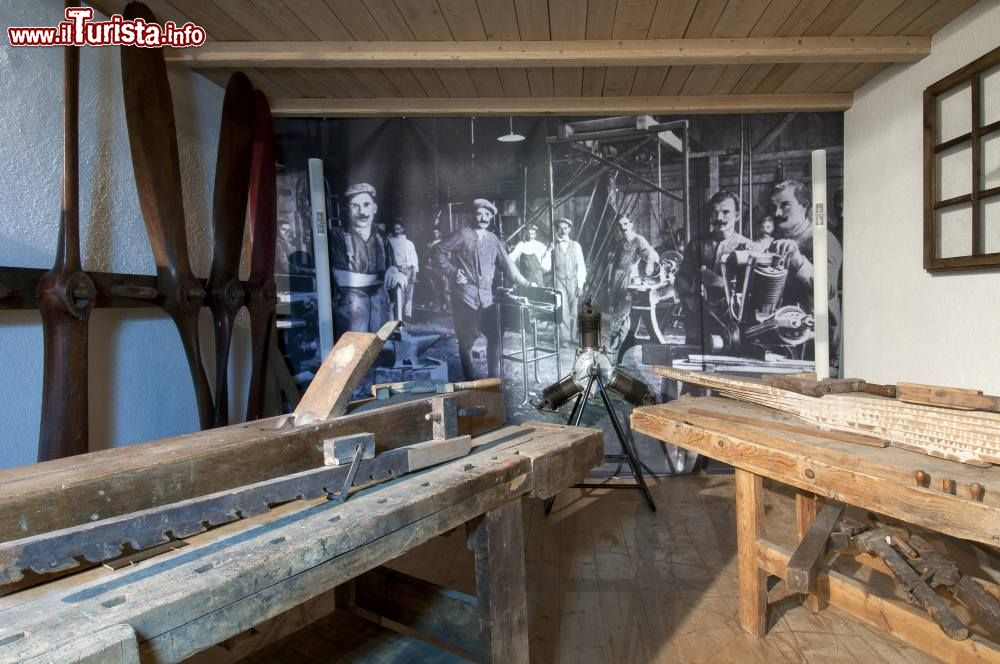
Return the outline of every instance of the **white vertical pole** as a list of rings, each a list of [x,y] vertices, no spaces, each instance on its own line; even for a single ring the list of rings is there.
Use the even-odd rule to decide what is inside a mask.
[[[829,378],[830,357],[829,352],[829,313],[827,247],[827,195],[826,154],[825,150],[813,150],[812,155],[812,180],[813,250],[814,282],[813,290],[814,300],[815,341],[815,368],[817,380]]]
[[[333,346],[332,298],[327,226],[327,212],[323,163],[321,159],[311,158],[308,162],[308,170],[312,215],[313,251],[316,274],[316,283],[318,299],[319,334],[321,357],[326,358]]]

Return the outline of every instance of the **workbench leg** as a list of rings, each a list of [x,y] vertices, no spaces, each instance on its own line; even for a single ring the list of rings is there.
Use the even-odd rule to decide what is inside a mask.
[[[470,536],[469,544],[474,554],[480,628],[480,661],[489,663],[528,664],[528,629],[521,501],[515,500],[486,514]]]
[[[821,503],[819,497],[809,492],[797,490],[796,495],[796,519],[797,535],[800,542],[804,539],[817,515]],[[810,593],[804,600],[803,605],[812,613],[817,613],[825,607],[825,603],[816,593]]]
[[[739,613],[741,627],[752,636],[759,637],[765,635],[767,623],[767,600],[766,573],[759,567],[757,559],[758,542],[764,535],[764,507],[762,477],[737,468],[735,472],[738,551]]]

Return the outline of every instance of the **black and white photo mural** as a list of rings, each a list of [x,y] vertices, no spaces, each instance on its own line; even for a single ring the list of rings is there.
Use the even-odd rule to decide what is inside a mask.
[[[360,391],[367,393],[371,383],[420,379],[461,380],[502,376],[510,420],[565,419],[542,411],[543,390],[571,373],[580,346],[579,311],[587,301],[601,316],[600,340],[612,365],[648,385],[658,401],[675,395],[676,387],[650,371],[652,364],[748,374],[813,371],[813,282],[810,154],[820,148],[827,154],[829,307],[832,376],[839,363],[843,114],[837,113],[774,114],[555,118],[518,117],[444,118],[283,119],[276,122],[279,169],[279,306],[282,349],[297,380],[306,384],[321,362],[319,299],[330,298],[334,339],[347,330],[375,331],[385,320],[403,320],[402,339],[383,354]],[[323,160],[325,218],[312,208],[308,160]],[[654,472],[669,470],[661,444],[640,440],[641,457]],[[316,273],[317,237],[328,252],[330,295]],[[600,426],[603,409],[595,409],[582,423]],[[623,400],[616,405],[624,421],[631,406]]]

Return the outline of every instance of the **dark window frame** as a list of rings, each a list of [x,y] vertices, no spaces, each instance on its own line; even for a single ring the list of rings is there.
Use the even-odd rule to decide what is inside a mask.
[[[981,202],[988,199],[1000,199],[1000,187],[982,189],[982,175],[983,157],[981,145],[983,138],[1000,132],[1000,120],[982,126],[982,75],[1000,64],[1000,46],[926,88],[923,95],[924,134],[924,268],[931,272],[940,272],[988,268],[1000,268],[1000,252],[982,253],[983,245]],[[939,198],[939,183],[937,157],[942,152],[967,142],[971,144],[972,177],[972,193],[943,200]],[[972,216],[970,254],[943,258],[939,256],[937,217],[938,211],[970,204]],[[939,121],[937,103],[939,96],[970,83],[972,115],[970,132],[937,143]]]

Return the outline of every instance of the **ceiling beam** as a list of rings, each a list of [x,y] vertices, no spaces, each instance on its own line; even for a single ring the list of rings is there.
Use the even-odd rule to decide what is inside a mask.
[[[284,41],[212,42],[196,48],[167,49],[166,59],[196,68],[303,68],[459,68],[644,66],[791,63],[914,62],[930,54],[931,37],[911,36],[803,37],[555,41],[478,41],[288,42]]]
[[[809,111],[844,111],[852,105],[853,94],[793,94],[650,97],[569,97],[535,98],[374,98],[357,99],[279,98],[271,100],[272,115],[292,117],[425,116],[550,115],[595,115],[649,113],[719,113]]]

